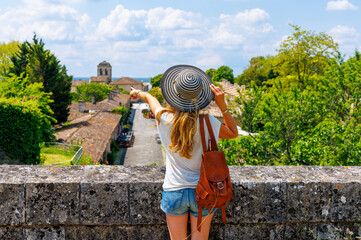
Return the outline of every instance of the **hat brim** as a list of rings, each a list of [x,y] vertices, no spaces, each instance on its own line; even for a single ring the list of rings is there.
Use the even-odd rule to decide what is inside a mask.
[[[208,106],[212,100],[214,96],[209,86],[212,84],[211,78],[203,71],[196,67],[188,65],[177,65],[168,69],[163,75],[161,82],[161,90],[165,100],[167,103],[176,109],[183,112],[194,112],[202,109]],[[194,100],[188,100],[183,98],[179,96],[174,87],[174,81],[177,77],[179,73],[186,69],[190,69],[198,73],[202,80],[202,88],[201,92],[198,97]]]

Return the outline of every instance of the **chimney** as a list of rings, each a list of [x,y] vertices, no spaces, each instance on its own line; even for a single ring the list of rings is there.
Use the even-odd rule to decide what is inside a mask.
[[[94,104],[95,104],[95,97],[93,95],[91,98],[91,103]]]
[[[85,111],[85,109],[86,101],[82,100],[79,100],[79,112],[80,112],[84,113]]]

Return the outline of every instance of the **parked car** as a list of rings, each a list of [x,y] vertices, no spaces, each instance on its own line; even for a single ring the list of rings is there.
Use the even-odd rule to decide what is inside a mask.
[[[157,135],[156,133],[155,138],[158,144],[162,143],[161,142],[161,140],[158,133]]]

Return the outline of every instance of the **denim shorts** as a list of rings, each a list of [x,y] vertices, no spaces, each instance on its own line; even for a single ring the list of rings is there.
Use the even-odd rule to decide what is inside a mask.
[[[190,213],[194,216],[198,218],[198,205],[195,201],[195,189],[187,188],[186,189],[182,189],[174,191],[163,191],[161,205],[161,209],[167,214],[177,216],[184,215]],[[202,217],[206,217],[209,213],[209,209],[204,207],[203,206],[202,213]],[[211,213],[214,213],[217,209],[213,209]]]

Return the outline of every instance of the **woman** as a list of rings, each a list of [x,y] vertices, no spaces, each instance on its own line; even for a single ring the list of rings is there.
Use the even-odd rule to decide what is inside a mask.
[[[213,85],[209,76],[201,70],[195,67],[187,65],[178,65],[170,68],[163,75],[161,82],[161,90],[167,104],[166,108],[162,107],[156,98],[147,93],[137,90],[132,90],[130,96],[134,99],[139,98],[150,105],[150,107],[156,119],[159,134],[166,153],[166,172],[163,189],[161,208],[166,214],[167,224],[169,231],[172,240],[183,239],[187,238],[187,227],[188,219],[190,216],[191,224],[192,239],[208,239],[211,221],[214,214],[215,209],[209,214],[208,209],[204,208],[202,215],[202,224],[201,231],[195,231],[197,227],[198,207],[195,201],[195,189],[199,180],[202,149],[198,118],[200,111],[209,105],[213,97],[217,105],[223,114],[225,125],[221,124],[215,117],[209,116],[216,140],[218,142],[218,138],[229,139],[237,137],[238,133],[236,124],[227,108],[224,97],[224,93],[220,88]],[[208,131],[205,131],[205,136],[208,140]]]

